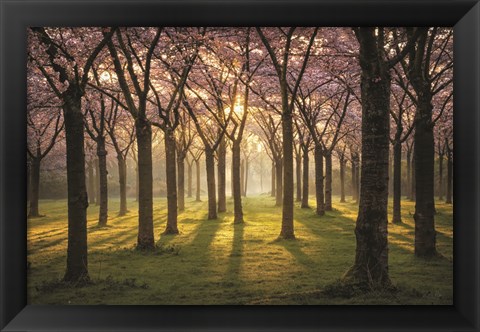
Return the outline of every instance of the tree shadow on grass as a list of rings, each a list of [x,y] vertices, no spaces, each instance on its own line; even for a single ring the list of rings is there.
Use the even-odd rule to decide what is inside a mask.
[[[43,250],[53,247],[63,242],[65,242],[68,240],[65,238],[59,238],[51,241],[43,240],[36,241],[35,246],[35,248],[30,248],[32,249],[27,250],[27,255],[31,255]],[[40,243],[45,242],[44,245]]]
[[[232,248],[229,256],[229,260],[227,269],[226,274],[226,279],[232,281],[238,281],[241,268],[243,254],[244,240],[244,231],[245,223],[239,224],[233,224],[233,235]]]
[[[200,250],[207,252],[209,247],[213,240],[223,220],[218,219],[216,220],[200,220],[199,225],[191,235],[196,235],[193,239],[188,245],[191,249]]]
[[[270,243],[276,245],[280,245],[285,249],[294,257],[297,262],[306,267],[313,267],[315,263],[313,259],[302,250],[302,246],[304,246],[303,242],[299,239],[293,240],[288,240],[279,239]]]
[[[199,228],[201,224],[201,220],[190,218],[185,219],[179,220],[178,224],[179,230],[179,234],[164,234],[163,230],[160,234],[160,237],[156,244],[167,244],[171,242],[173,240],[179,235],[185,235],[192,236],[192,235],[197,233]],[[187,232],[186,232],[182,226],[183,225],[195,225],[194,229]]]

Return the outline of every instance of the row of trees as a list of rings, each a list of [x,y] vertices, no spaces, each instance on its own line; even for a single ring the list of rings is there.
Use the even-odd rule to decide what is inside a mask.
[[[447,198],[451,203],[453,106],[452,99],[452,29],[442,28],[158,28],[33,28],[29,31],[28,96],[29,152],[32,184],[30,215],[38,215],[38,183],[40,163],[63,135],[67,164],[69,224],[66,281],[88,279],[86,215],[88,200],[86,178],[93,194],[93,168],[98,169],[99,205],[99,225],[108,223],[107,150],[116,151],[120,187],[120,214],[126,213],[126,161],[130,154],[137,165],[138,201],[138,249],[154,249],[152,145],[161,137],[165,153],[165,172],[168,213],[165,234],[178,234],[177,216],[185,207],[185,160],[190,171],[192,161],[197,165],[197,200],[199,196],[199,159],[205,158],[208,202],[208,219],[216,219],[218,213],[226,211],[227,151],[231,151],[231,177],[235,224],[244,222],[242,199],[247,182],[245,168],[253,147],[268,154],[271,161],[271,192],[282,211],[281,238],[294,239],[294,195],[304,209],[309,207],[309,167],[311,154],[314,162],[316,214],[320,216],[332,209],[332,180],[334,157],[339,166],[341,201],[345,201],[345,172],[350,162],[353,198],[359,201],[359,213],[356,226],[357,249],[355,263],[345,277],[356,281],[388,284],[387,208],[389,177],[393,179],[393,223],[401,223],[402,151],[406,153],[408,196],[415,201],[415,255],[423,257],[435,256],[434,160],[438,154],[439,194],[444,194],[443,160],[447,159]],[[85,146],[95,146],[98,166],[85,159]],[[390,176],[389,154],[393,171]]]

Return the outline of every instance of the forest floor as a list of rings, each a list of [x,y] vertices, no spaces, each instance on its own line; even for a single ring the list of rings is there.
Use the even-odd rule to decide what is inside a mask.
[[[367,294],[348,293],[336,294],[331,286],[353,263],[355,251],[354,228],[358,206],[352,202],[338,203],[339,198],[334,196],[334,210],[321,217],[316,216],[314,209],[301,209],[296,202],[295,227],[296,240],[277,240],[280,231],[281,209],[274,206],[274,199],[266,195],[243,198],[245,225],[233,225],[233,201],[228,198],[228,212],[220,214],[218,220],[207,220],[206,196],[201,203],[186,198],[186,211],[179,214],[179,235],[161,235],[165,227],[166,201],[163,197],[154,200],[154,227],[158,249],[147,253],[135,250],[137,227],[136,203],[129,199],[129,213],[123,217],[117,217],[119,200],[110,200],[108,227],[97,227],[98,206],[91,206],[88,210],[89,273],[93,283],[86,285],[65,284],[60,281],[65,271],[67,238],[67,209],[65,200],[40,202],[40,212],[47,216],[28,220],[28,304],[35,304],[444,304],[453,304],[453,221],[452,206],[436,201],[437,248],[443,257],[427,260],[415,258],[413,253],[414,233],[414,202],[402,200],[402,225],[389,224],[389,262],[391,279],[397,287],[397,292],[374,292]]]

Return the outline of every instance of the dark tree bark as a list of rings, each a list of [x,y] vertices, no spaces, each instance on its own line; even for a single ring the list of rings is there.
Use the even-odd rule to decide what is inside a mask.
[[[426,95],[418,97],[417,112],[416,116],[414,137],[415,141],[415,189],[416,201],[414,218],[415,222],[415,255],[423,257],[432,256],[436,254],[436,235],[434,223],[434,148],[433,127],[431,121],[432,107],[430,94],[425,90]]]
[[[415,149],[414,147],[412,152],[411,167],[411,176],[410,195],[410,201],[415,201],[416,197],[416,184],[415,161],[415,152],[414,154]]]
[[[412,175],[412,166],[411,168],[412,162],[412,154],[411,147],[407,147],[406,159],[407,175],[406,186],[407,198],[410,199],[412,192],[411,194]]]
[[[120,154],[117,154],[117,160],[119,176],[120,199],[120,203],[119,216],[124,216],[128,212],[127,207],[127,188],[126,184],[127,180],[127,166],[125,158]]]
[[[356,252],[354,266],[346,273],[346,278],[362,284],[388,286],[390,282],[388,271],[388,239],[387,224],[388,180],[389,138],[390,76],[389,69],[383,58],[383,30],[378,28],[378,38],[375,32],[376,28],[357,28],[355,32],[360,45],[361,87],[362,111],[362,156],[360,198],[359,211],[355,229],[356,241]]]
[[[303,184],[302,193],[301,208],[309,208],[309,201],[308,203],[309,195],[309,163],[308,146],[306,146],[303,150]],[[301,166],[297,164],[297,167]]]
[[[295,156],[296,170],[296,201],[298,202],[302,202],[302,159],[301,153],[298,151]],[[299,147],[299,151],[301,148],[302,147]],[[308,198],[307,197],[307,202],[308,202]],[[302,207],[303,207],[303,203],[302,203]],[[308,203],[307,204],[308,207]]]
[[[225,138],[222,138],[218,147],[217,155],[218,157],[217,173],[218,179],[218,206],[217,208],[219,213],[226,211],[226,145]]]
[[[443,198],[443,184],[444,180],[443,173],[443,165],[444,153],[442,152],[440,152],[438,158],[439,175],[438,184],[438,195],[440,200],[444,199]]]
[[[453,184],[453,149],[447,148],[447,182],[446,203],[448,204],[452,204],[452,196],[453,192],[452,188]]]
[[[430,257],[436,255],[436,235],[434,219],[434,141],[432,115],[432,98],[431,83],[426,75],[424,75],[425,70],[424,66],[429,66],[428,61],[424,62],[424,58],[428,36],[428,28],[419,28],[420,34],[418,39],[415,43],[415,47],[409,54],[409,67],[407,73],[409,79],[417,95],[416,105],[414,141],[415,145],[414,155],[415,163],[415,212],[414,216],[415,224],[415,255],[421,257]]]
[[[95,197],[96,198],[95,203],[96,206],[100,206],[101,201],[100,196],[100,188],[101,184],[100,179],[101,175],[100,174],[100,166],[98,156],[98,154],[96,159],[95,157],[95,181],[96,179],[95,188],[96,192]]]
[[[282,206],[283,200],[282,201],[283,189],[283,184],[282,180],[283,170],[283,159],[279,158],[275,163],[275,178],[276,182],[275,186],[276,190],[276,196],[275,194],[276,200],[276,206]]]
[[[101,226],[105,226],[107,224],[108,214],[108,194],[107,173],[108,175],[106,160],[107,152],[105,146],[105,137],[99,136],[97,139],[97,151],[99,170],[100,199],[99,218],[98,224]]]
[[[276,172],[275,163],[276,162],[272,161],[271,176],[271,197],[276,197]]]
[[[352,176],[352,198],[355,202],[359,203],[360,182],[360,167],[359,169],[360,160],[359,153],[357,152],[352,152],[351,154]]]
[[[221,131],[216,138],[208,137],[202,128],[193,109],[188,102],[188,100],[184,99],[183,104],[192,118],[198,133],[203,143],[205,156],[206,166],[207,189],[208,201],[208,215],[207,219],[210,220],[217,219],[217,206],[216,195],[215,172],[215,151],[224,138],[224,131]]]
[[[166,175],[167,197],[167,207],[168,207],[166,228],[163,234],[177,234],[179,233],[177,225],[177,199],[176,166],[176,145],[174,133],[172,129],[168,128],[164,131],[165,135],[165,143],[166,165]]]
[[[341,195],[340,202],[343,203],[345,202],[345,170],[346,162],[343,154],[342,154],[339,161],[340,173],[340,185]]]
[[[314,150],[315,168],[315,183],[316,205],[316,214],[322,217],[325,213],[324,196],[324,182],[323,165],[323,150],[321,145],[315,144]]]
[[[360,166],[360,158],[358,154],[356,154],[356,161],[355,168],[356,166],[355,175],[355,179],[356,197],[356,203],[359,203],[360,191],[361,184],[360,183],[360,177],[361,173]]]
[[[185,154],[179,153],[177,156],[177,161],[178,181],[177,185],[178,203],[178,210],[180,211],[184,211],[185,209],[185,159],[186,155]]]
[[[126,160],[131,147],[134,142],[135,133],[134,128],[130,128],[129,138],[125,145],[121,146],[117,140],[116,125],[119,118],[119,112],[118,114],[119,104],[113,99],[111,100],[112,106],[109,116],[104,116],[106,126],[106,130],[114,147],[116,153],[118,174],[120,201],[119,216],[123,216],[127,214],[127,164]],[[98,78],[98,76],[95,71],[95,77]],[[96,81],[99,85],[99,80]],[[104,104],[102,104],[103,108]]]
[[[64,280],[70,282],[84,281],[89,280],[88,270],[87,241],[87,214],[88,200],[85,179],[84,127],[84,120],[83,113],[81,109],[81,96],[77,90],[72,86],[69,92],[64,97],[64,103],[63,107],[64,115],[66,140],[67,168],[68,200],[68,234],[67,257],[67,267]]]
[[[242,196],[241,187],[241,170],[240,172],[241,166],[241,160],[240,141],[235,140],[231,143],[233,144],[232,151],[232,173],[233,187],[234,209],[234,223],[243,223],[243,213],[241,197]]]
[[[58,57],[59,47],[50,37],[43,27],[35,27],[31,30],[38,35],[48,55],[50,64],[53,69],[58,75],[59,81],[64,84],[68,82],[68,87],[65,92],[60,92],[43,66],[39,64],[39,68],[46,78],[48,83],[57,96],[62,100],[66,140],[68,200],[68,233],[67,256],[67,268],[64,277],[64,281],[71,282],[84,282],[89,280],[88,269],[87,244],[87,217],[88,197],[86,188],[84,138],[84,118],[81,105],[81,100],[83,96],[91,67],[95,59],[107,42],[111,39],[114,29],[104,33],[104,38],[93,50],[87,58],[81,76],[75,65],[75,78],[69,78],[66,69],[56,61]]]
[[[216,196],[215,179],[215,174],[214,151],[210,148],[206,146],[205,151],[206,168],[207,182],[208,204],[208,220],[218,219],[217,218]]]
[[[192,167],[192,161],[188,159],[187,160],[187,197],[190,198],[192,197],[192,192],[193,194],[192,187],[193,176]]]
[[[200,160],[198,159],[195,160],[196,170],[196,196],[195,200],[198,202],[202,201],[201,200],[201,194],[200,169]]]
[[[30,190],[30,205],[28,218],[33,218],[40,216],[39,211],[39,198],[40,176],[40,170],[41,160],[38,158],[31,158],[30,185],[31,185]]]
[[[328,153],[325,153],[325,203],[325,210],[328,211],[332,211],[332,156],[331,152],[326,152]]]
[[[401,214],[401,142],[397,139],[393,148],[394,159],[393,166],[393,216],[392,223],[402,223]]]
[[[401,180],[402,168],[401,160],[402,158],[402,145],[408,138],[411,134],[414,127],[413,123],[411,124],[405,134],[404,131],[403,122],[405,117],[404,116],[406,109],[404,105],[407,95],[405,91],[400,99],[395,93],[393,96],[397,104],[396,111],[391,110],[391,117],[395,123],[396,127],[393,138],[391,140],[393,155],[393,214],[392,223],[402,223],[401,212],[402,178]]]
[[[269,54],[275,68],[279,81],[282,104],[281,120],[282,126],[283,175],[283,193],[282,216],[282,225],[280,237],[284,239],[294,239],[294,203],[293,144],[293,108],[298,88],[309,59],[311,49],[319,28],[315,29],[310,39],[303,61],[301,69],[295,80],[295,85],[292,89],[287,80],[287,66],[291,42],[295,30],[292,26],[287,32],[285,45],[282,53],[283,61],[281,65],[274,50],[263,33],[260,28],[256,28],[258,33]]]
[[[293,206],[294,198],[293,171],[293,133],[292,114],[291,110],[287,105],[288,102],[285,99],[282,116],[282,129],[283,139],[282,143],[283,157],[283,183],[282,226],[280,236],[285,239],[291,239],[295,238],[294,231],[294,225],[293,220],[294,210]],[[284,82],[285,86],[288,83]]]
[[[139,197],[139,174],[138,161],[135,168],[136,179],[135,186],[135,199],[138,203]]]
[[[127,49],[121,30],[116,30],[116,36],[127,62],[127,69],[138,98],[138,104],[135,103],[133,96],[125,75],[125,68],[121,63],[115,46],[112,40],[107,41],[107,45],[114,64],[116,74],[127,105],[125,108],[129,111],[135,120],[135,130],[137,146],[138,176],[138,222],[139,224],[137,242],[137,248],[141,250],[152,250],[155,246],[153,228],[153,180],[152,157],[152,133],[151,124],[147,118],[146,109],[147,97],[150,87],[150,76],[151,60],[156,46],[161,35],[162,28],[158,28],[155,35],[150,44],[146,53],[143,74],[143,89],[139,84],[138,77],[133,66],[133,57],[138,59],[134,49]]]
[[[144,118],[139,117],[135,120],[138,161],[139,205],[138,203],[139,209],[138,213],[139,217],[139,224],[137,244],[138,249],[145,250],[153,249],[155,245],[154,241],[153,224],[153,181],[152,158],[152,131],[150,123]]]
[[[389,182],[388,180],[389,188],[389,196],[392,196],[393,194],[393,185],[394,187],[393,181],[394,183],[393,176],[393,171],[394,173],[393,164],[393,154],[391,150],[389,148],[389,155],[388,172]]]

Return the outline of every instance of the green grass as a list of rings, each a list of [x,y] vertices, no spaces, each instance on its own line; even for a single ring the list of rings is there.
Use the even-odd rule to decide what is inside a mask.
[[[358,207],[353,202],[339,203],[338,197],[334,197],[334,210],[323,217],[317,217],[312,209],[301,209],[296,202],[295,219],[296,240],[277,240],[280,231],[281,209],[274,206],[274,200],[266,195],[243,199],[245,225],[233,225],[233,201],[228,199],[228,212],[220,214],[218,220],[206,220],[207,211],[206,202],[186,201],[187,210],[179,214],[179,235],[161,235],[165,227],[166,211],[166,199],[154,199],[154,227],[158,248],[153,252],[146,253],[134,250],[137,230],[136,202],[128,201],[130,211],[127,216],[117,218],[118,200],[110,200],[108,227],[97,228],[98,207],[92,206],[88,210],[89,271],[92,283],[85,286],[65,284],[59,281],[64,274],[66,261],[67,218],[66,201],[40,201],[40,211],[45,217],[28,220],[28,303],[33,304],[453,304],[453,243],[452,206],[437,202],[436,208],[437,248],[444,257],[427,260],[415,258],[413,254],[414,225],[413,221],[414,203],[402,200],[402,215],[404,224],[398,225],[389,224],[389,262],[391,279],[398,289],[396,293],[373,292],[350,297],[323,291],[337,281],[353,263],[355,250],[354,226]]]

